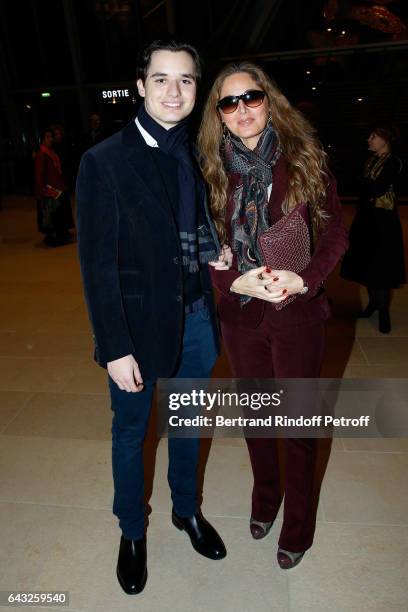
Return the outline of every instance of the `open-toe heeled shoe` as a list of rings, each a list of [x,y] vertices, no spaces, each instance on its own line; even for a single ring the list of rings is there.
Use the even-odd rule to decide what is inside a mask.
[[[264,522],[258,521],[251,517],[250,520],[250,531],[253,538],[258,540],[263,538],[267,536],[272,526],[273,521],[268,522]]]
[[[300,563],[306,551],[300,552],[291,552],[281,548],[278,548],[277,557],[278,562],[281,569],[291,569]]]

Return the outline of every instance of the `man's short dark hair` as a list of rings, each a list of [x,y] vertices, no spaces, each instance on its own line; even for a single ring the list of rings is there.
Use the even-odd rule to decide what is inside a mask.
[[[172,40],[168,41],[162,40],[155,40],[144,48],[140,54],[137,69],[137,78],[142,80],[144,82],[147,76],[147,74],[151,61],[152,54],[156,51],[167,50],[165,51],[178,52],[183,51],[187,53],[192,57],[195,67],[197,83],[201,77],[201,63],[199,54],[196,48],[189,44]]]

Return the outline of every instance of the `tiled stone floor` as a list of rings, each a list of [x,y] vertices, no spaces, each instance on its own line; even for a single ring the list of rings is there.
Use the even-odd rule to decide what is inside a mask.
[[[111,512],[112,492],[110,457],[110,413],[104,372],[92,363],[89,327],[82,297],[75,244],[52,250],[43,247],[35,225],[34,201],[30,198],[6,198],[0,222],[0,590],[69,590],[71,610],[87,612],[119,612],[136,609],[141,612],[196,611],[238,612],[305,611],[317,612],[408,611],[408,439],[335,439],[321,492],[315,543],[299,567],[287,574],[278,568],[275,559],[281,512],[267,540],[255,543],[248,533],[251,473],[245,444],[240,439],[216,439],[210,451],[204,482],[204,511],[221,533],[229,550],[227,558],[217,564],[196,555],[184,535],[171,527],[170,501],[166,478],[166,447],[161,441],[157,450],[148,539],[149,579],[144,593],[134,599],[123,594],[116,581],[115,569],[119,532]],[[365,298],[357,286],[341,281],[335,273],[327,285],[336,316],[328,324],[327,349],[323,375],[331,377],[408,377],[408,289],[396,290],[392,308],[393,331],[387,338],[377,332],[375,317],[356,323],[351,314]],[[217,365],[216,375],[228,376],[228,365],[223,357]],[[147,453],[154,457],[154,431],[150,432]],[[401,208],[407,244],[408,207]],[[344,214],[349,218],[352,210],[347,207]]]

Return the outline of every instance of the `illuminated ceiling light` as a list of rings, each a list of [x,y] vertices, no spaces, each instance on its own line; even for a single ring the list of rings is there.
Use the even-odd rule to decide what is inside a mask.
[[[311,71],[310,70],[306,70],[306,74],[309,75],[311,74]]]
[[[325,30],[328,32],[332,32],[332,28],[330,27]]]
[[[312,88],[313,91],[317,89],[314,85]]]
[[[51,96],[51,93],[49,92],[41,92],[41,97],[43,98],[47,98]]]
[[[26,109],[31,110],[31,106],[28,104],[26,104],[25,107]]]
[[[358,103],[359,102],[362,102],[363,100],[363,98],[359,97],[361,98],[357,98]]]
[[[344,29],[342,32],[341,30],[341,35],[345,35],[346,33],[346,32]]]

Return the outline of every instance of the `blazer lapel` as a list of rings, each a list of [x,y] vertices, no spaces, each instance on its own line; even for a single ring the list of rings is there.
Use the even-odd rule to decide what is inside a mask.
[[[128,152],[126,156],[133,171],[137,174],[139,181],[141,181],[147,193],[163,210],[167,214],[172,215],[172,207],[162,180],[155,163],[150,147],[146,144],[137,127],[133,119],[122,131],[122,141]]]

